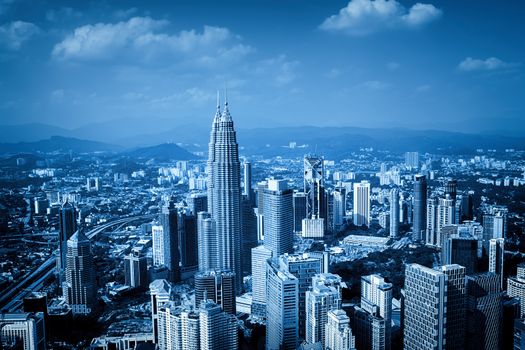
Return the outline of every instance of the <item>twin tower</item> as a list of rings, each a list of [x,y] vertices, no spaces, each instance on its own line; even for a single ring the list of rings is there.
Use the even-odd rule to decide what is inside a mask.
[[[241,257],[241,240],[242,236],[241,215],[241,201],[242,197],[240,173],[240,165],[236,135],[232,118],[226,101],[222,113],[218,98],[217,105],[217,110],[213,120],[210,136],[209,149],[209,156],[206,169],[207,179],[208,212],[199,214],[198,226],[199,236],[199,271],[218,270],[234,272],[237,292],[241,292],[242,282]]]

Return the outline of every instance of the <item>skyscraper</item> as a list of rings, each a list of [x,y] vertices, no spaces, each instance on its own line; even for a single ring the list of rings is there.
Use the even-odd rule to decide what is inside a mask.
[[[390,192],[390,201],[389,199],[390,205],[390,238],[397,238],[399,234],[399,222],[400,224],[399,215],[399,188],[393,188]]]
[[[266,334],[266,350],[296,350],[298,343],[299,315],[298,311],[299,303],[299,282],[297,278],[285,269],[281,269],[278,259],[272,259],[267,262],[267,311]]]
[[[421,349],[445,349],[446,314],[447,310],[446,303],[446,291],[447,286],[445,274],[418,264],[407,264],[405,271],[405,299],[404,322],[404,350]]]
[[[162,225],[158,225],[154,224],[152,227],[152,236],[153,262],[153,266],[160,266],[164,265],[164,256],[163,229]]]
[[[200,322],[198,313],[190,309],[179,306],[175,306],[171,301],[160,306],[158,312],[158,322],[159,336],[157,346],[158,350],[169,350],[173,349],[182,350],[187,350],[200,349]]]
[[[313,155],[304,156],[304,192],[306,196],[306,218],[311,219],[315,219],[324,218],[326,221],[326,208],[324,188],[324,158]]]
[[[143,254],[142,249],[136,247],[132,249],[131,253],[124,258],[125,284],[133,288],[146,288],[148,284],[147,257]]]
[[[419,167],[419,153],[417,152],[406,152],[405,155],[405,164],[408,168],[413,169],[418,169]]]
[[[361,183],[354,183],[353,188],[353,221],[354,225],[359,226],[365,225],[369,227],[370,221],[370,183],[367,181],[361,181]]]
[[[291,253],[293,249],[293,190],[289,189],[285,180],[274,180],[268,180],[268,187],[263,191],[265,205],[264,222],[265,232],[264,245],[267,249],[271,250],[274,256],[278,256],[285,253]]]
[[[427,184],[425,175],[415,175],[414,189],[413,218],[413,241],[424,241],[424,232],[427,226],[426,221],[427,190]]]
[[[336,187],[332,193],[333,203],[333,211],[331,223],[330,228],[332,232],[338,232],[342,228],[346,214],[346,189],[343,187]]]
[[[497,238],[489,240],[489,272],[492,272],[498,274],[500,278],[500,286],[503,290],[504,284],[504,238]]]
[[[256,247],[258,243],[257,230],[257,218],[255,212],[256,198],[253,190],[251,187],[251,162],[244,162],[244,190],[241,203],[242,215],[242,252],[241,256],[242,270],[245,275],[252,274],[251,261],[251,250]]]
[[[206,300],[201,302],[199,310],[200,342],[200,350],[224,350],[237,349],[238,347],[237,328],[237,322],[236,317],[223,311],[222,311],[220,306],[210,300]]]
[[[208,211],[214,223],[213,227],[216,238],[217,268],[224,270],[229,270],[235,273],[237,289],[240,293],[242,286],[241,251],[241,191],[240,166],[237,141],[233,121],[229,111],[228,102],[226,102],[224,110],[221,115],[219,104],[217,108],[217,112],[214,118],[210,135],[209,150],[207,167],[208,205]]]
[[[58,262],[60,275],[62,274],[66,267],[67,242],[76,230],[75,209],[73,205],[66,200],[62,207],[60,212],[59,223],[59,253],[60,253]]]
[[[391,343],[392,301],[393,285],[386,282],[380,275],[370,275],[361,277],[361,308],[373,317],[367,319],[370,320],[379,317],[384,320],[384,339],[380,339],[377,343],[384,343],[384,349],[390,349]],[[374,329],[373,325],[369,325],[366,329]],[[372,344],[366,344],[373,348],[377,348]],[[369,339],[378,338],[371,336]]]
[[[160,223],[162,226],[163,237],[162,242],[163,250],[164,264],[169,272],[169,280],[172,282],[178,282],[180,279],[180,260],[178,236],[179,236],[177,223],[178,215],[177,209],[174,202],[170,200],[162,209],[160,216]]]
[[[355,350],[355,336],[353,336],[349,323],[349,318],[344,311],[339,309],[340,310],[332,310],[327,313],[327,322],[325,328],[325,349],[334,350]]]
[[[149,287],[150,289],[151,303],[152,319],[153,337],[154,343],[158,344],[159,338],[159,311],[163,304],[169,302],[172,290],[171,291],[171,286],[166,280],[158,279],[152,282]]]
[[[96,288],[95,275],[90,240],[79,230],[70,237],[67,243],[67,248],[65,282],[63,285],[63,293],[66,303],[71,307],[73,315],[86,315],[91,313],[96,301]]]
[[[46,341],[45,332],[44,313],[40,312],[35,313],[0,313],[0,348],[5,349],[43,350],[46,350]]]
[[[299,233],[302,229],[302,220],[306,218],[306,196],[304,192],[294,192],[293,197],[294,219],[294,232]]]
[[[179,211],[177,221],[179,250],[180,256],[181,276],[183,271],[195,271],[198,266],[198,247],[197,224],[197,216],[191,215],[184,211]]]
[[[266,296],[267,280],[266,276],[267,262],[273,255],[273,253],[262,245],[252,249],[252,315],[263,318],[266,318]]]
[[[198,261],[199,271],[204,271],[218,268],[218,250],[217,237],[215,229],[215,221],[213,220],[208,212],[199,212],[197,218],[198,244]]]
[[[446,316],[446,328],[445,341],[446,349],[453,349],[462,350],[465,346],[465,340],[466,330],[465,326],[466,322],[466,298],[465,275],[466,270],[465,267],[455,264],[442,266],[440,269],[446,276],[447,291],[446,296],[447,307]]]
[[[305,338],[306,342],[311,344],[320,343],[326,348],[325,327],[328,321],[328,311],[340,309],[342,300],[341,291],[341,278],[333,274],[318,274],[313,277],[311,290],[307,291],[305,295],[306,321],[306,327]]]
[[[476,238],[470,237],[460,237],[456,235],[456,236],[449,237],[444,240],[442,250],[442,262],[444,265],[453,264],[457,264],[466,267],[466,274],[472,274],[477,272],[477,263],[478,241]]]
[[[467,277],[467,327],[466,349],[478,350],[483,349],[487,350],[492,349],[498,349],[501,341],[500,337],[501,333],[503,297],[504,293],[500,290],[500,279],[498,275],[489,272],[468,276]]]
[[[195,306],[198,307],[203,300],[211,300],[220,306],[226,313],[235,314],[236,310],[235,287],[235,275],[232,273],[227,271],[213,270],[209,270],[205,272],[200,272],[195,275]]]
[[[525,317],[525,267],[524,263],[517,266],[517,276],[513,277],[509,277],[507,280],[507,293],[509,297],[515,297],[520,299],[521,317]]]

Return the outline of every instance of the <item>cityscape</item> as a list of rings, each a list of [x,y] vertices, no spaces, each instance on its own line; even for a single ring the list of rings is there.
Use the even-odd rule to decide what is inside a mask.
[[[438,85],[442,74],[424,65],[434,82],[416,84],[409,93],[392,77],[350,83],[352,78],[363,76],[385,52],[376,45],[414,40],[402,48],[405,53],[420,48],[432,55],[433,45],[417,42],[440,39],[448,27],[448,53],[459,48],[464,40],[451,34],[468,3],[419,3],[391,0],[310,1],[196,2],[51,3],[37,4],[25,0],[0,1],[0,268],[0,349],[181,350],[268,350],[525,349],[525,132],[523,67],[525,43],[515,32],[502,41],[473,40],[466,47],[477,52],[485,47],[508,54],[508,59],[463,57],[453,70],[446,85]],[[495,28],[505,24],[524,34],[523,4],[510,2],[507,7],[482,3],[465,18],[482,37],[490,14]],[[383,59],[385,74],[409,68],[401,53],[396,60]],[[329,55],[356,59],[342,68],[325,68]],[[280,37],[282,28],[308,26],[317,23],[298,40],[298,29]],[[423,93],[442,99],[449,93],[451,104],[430,102],[425,110]],[[466,76],[478,73],[469,93],[459,98]],[[309,62],[303,45],[321,44]],[[368,56],[353,56],[352,46],[369,48]],[[163,98],[154,95],[171,84],[175,92]],[[392,103],[383,93],[405,100]],[[377,93],[375,103],[364,96]],[[434,62],[449,60],[445,53]]]

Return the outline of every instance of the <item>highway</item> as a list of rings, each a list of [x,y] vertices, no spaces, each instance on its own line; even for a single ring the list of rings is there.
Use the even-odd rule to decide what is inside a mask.
[[[0,310],[5,311],[11,311],[17,309],[20,305],[24,297],[32,291],[40,289],[44,284],[55,272],[57,250],[55,250],[54,254],[37,268],[15,285],[5,290],[0,293]],[[134,221],[145,219],[152,218],[156,215],[140,215],[142,216],[129,217],[116,220],[106,223],[87,232],[86,235],[89,239],[92,239],[105,230],[116,225],[122,227]]]

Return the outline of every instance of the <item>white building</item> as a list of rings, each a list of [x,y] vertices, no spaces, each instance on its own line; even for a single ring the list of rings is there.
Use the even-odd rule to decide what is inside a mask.
[[[359,226],[365,225],[369,227],[370,219],[370,183],[367,181],[361,181],[361,183],[354,183],[353,188],[353,221],[354,225]]]
[[[160,266],[164,265],[164,256],[163,233],[163,225],[152,225],[152,237],[153,243],[152,241],[153,251],[153,266]]]
[[[11,348],[11,346],[17,346],[12,348],[27,350],[46,350],[44,315],[41,311],[37,313],[0,313],[0,348]]]
[[[202,302],[199,309],[200,343],[200,350],[224,350],[237,349],[238,347],[237,332],[237,324],[235,316],[222,311],[221,307],[210,300]]]
[[[355,338],[349,325],[349,318],[344,311],[339,309],[340,310],[332,310],[327,312],[327,322],[325,326],[325,336],[326,340],[325,345],[325,349],[334,350],[355,350]]]

